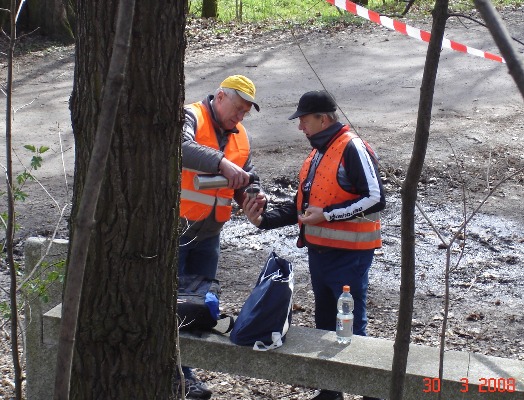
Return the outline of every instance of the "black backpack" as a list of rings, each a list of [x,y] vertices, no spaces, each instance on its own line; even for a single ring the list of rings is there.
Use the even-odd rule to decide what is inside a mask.
[[[218,319],[230,318],[230,326],[226,332],[230,331],[234,322],[232,317],[227,316],[219,313],[219,299],[221,292],[220,284],[218,280],[205,277],[201,275],[184,275],[179,277],[179,282],[177,302],[177,312],[179,327],[180,330],[191,331],[209,331],[216,327]]]

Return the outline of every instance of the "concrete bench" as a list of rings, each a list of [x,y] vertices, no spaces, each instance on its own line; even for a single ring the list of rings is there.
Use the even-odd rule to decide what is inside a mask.
[[[183,363],[194,367],[315,388],[324,388],[355,394],[384,398],[388,398],[393,356],[393,341],[368,337],[354,336],[351,344],[347,346],[336,344],[335,333],[310,328],[291,326],[283,347],[266,352],[257,352],[248,347],[236,346],[230,342],[228,337],[213,333],[205,334],[200,337],[184,332],[180,334],[180,350]],[[524,362],[465,352],[449,351],[445,353],[444,380],[440,386],[444,399],[524,399]],[[431,378],[438,377],[439,349],[427,346],[410,345],[404,400],[437,399],[437,394],[424,391],[437,389],[438,381]],[[506,385],[508,378],[515,379],[515,393],[492,392],[495,385]],[[463,393],[464,387],[462,378],[468,378],[468,391]],[[493,387],[489,390],[483,383],[488,381]]]
[[[200,336],[185,332],[180,332],[180,351],[183,364],[193,367],[314,388],[323,388],[382,398],[388,398],[393,354],[393,340],[354,336],[350,346],[336,344],[335,333],[292,325],[282,348],[264,352],[253,351],[250,347],[237,346],[231,343],[227,335],[207,333]],[[445,357],[443,382],[438,382],[439,349],[433,347],[411,344],[409,353],[404,400],[438,399],[436,391],[440,387],[445,400],[479,399],[486,400],[501,400],[524,399],[524,361],[487,356],[469,352],[447,351]],[[29,400],[47,400],[52,398],[55,370],[55,362],[60,328],[61,304],[51,308],[40,305],[38,309],[32,308],[33,314],[28,329],[28,342],[30,337],[32,343],[27,345],[27,391]],[[38,259],[46,242],[36,240],[26,245],[26,258],[28,249],[32,252],[28,261]],[[64,243],[59,242],[51,257],[57,257],[64,254]],[[46,305],[56,304],[56,299]]]
[[[335,333],[311,328],[292,326],[282,348],[265,352],[254,351],[251,347],[238,346],[231,343],[228,336],[214,333],[194,334],[186,332],[180,332],[180,351],[183,364],[193,367],[314,388],[323,388],[382,398],[388,398],[393,354],[393,340],[354,336],[350,346],[336,344]],[[515,360],[457,351],[447,351],[445,355],[444,372],[444,381],[439,384],[444,399],[458,400],[462,399],[505,400],[524,398],[524,362]],[[437,399],[439,349],[428,346],[410,345],[404,400]],[[60,326],[61,306],[59,305],[44,315],[44,340],[48,343],[56,343]],[[513,378],[515,382],[513,392],[503,391],[511,383]],[[469,380],[466,388],[465,383],[464,378]]]

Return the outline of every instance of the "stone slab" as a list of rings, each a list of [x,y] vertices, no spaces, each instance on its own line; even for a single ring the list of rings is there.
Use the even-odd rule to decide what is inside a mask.
[[[27,398],[31,400],[48,400],[53,398],[57,346],[53,343],[57,342],[58,337],[54,338],[49,336],[44,341],[43,327],[45,318],[44,314],[61,302],[62,286],[59,282],[55,282],[47,288],[47,303],[37,296],[32,296],[31,301],[27,303],[25,310],[26,342],[26,371],[27,381],[26,386]],[[58,239],[51,243],[48,239],[31,237],[27,240],[24,247],[25,257],[25,276],[29,275],[42,260],[46,263],[45,268],[39,268],[33,276],[45,279],[47,274],[53,271],[52,263],[66,259],[69,245],[68,240]]]
[[[227,335],[208,333],[198,336],[185,332],[180,333],[180,348],[182,361],[184,365],[315,388],[338,390],[348,393],[384,398],[388,397],[393,355],[393,341],[375,338],[355,336],[349,347],[336,343],[334,332],[323,331],[310,328],[293,326],[289,330],[285,344],[281,348],[267,352],[261,352],[232,344]],[[514,360],[455,351],[446,351],[444,359],[443,383],[433,378],[438,377],[439,349],[427,346],[410,345],[404,400],[437,399],[438,395],[434,390],[440,387],[444,399],[462,400],[471,399],[524,399],[524,362]],[[507,391],[482,392],[482,378],[504,379],[515,378],[515,392],[511,393]],[[464,384],[463,378],[469,379],[467,389]]]
[[[338,390],[348,393],[384,398],[388,397],[393,357],[393,341],[379,338],[354,336],[351,344],[347,346],[336,343],[334,332],[324,331],[305,327],[291,326],[284,344],[281,348],[266,352],[254,351],[251,347],[237,346],[230,342],[228,335],[209,333],[198,335],[186,332],[180,332],[180,348],[182,363],[193,367],[315,388]],[[430,400],[439,398],[436,389],[440,388],[443,399],[464,400],[474,399],[491,400],[524,399],[524,361],[515,360],[457,351],[446,351],[444,359],[443,382],[438,383],[439,349],[420,345],[411,345],[408,361],[404,400]],[[44,341],[50,343],[58,338],[61,312],[59,305],[44,315]],[[510,379],[515,379],[514,392],[501,391],[503,385],[506,390]]]

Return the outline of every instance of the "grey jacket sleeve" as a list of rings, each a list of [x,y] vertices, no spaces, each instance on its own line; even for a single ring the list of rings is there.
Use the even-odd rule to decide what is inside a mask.
[[[208,173],[219,173],[218,167],[220,162],[224,156],[223,152],[200,144],[195,141],[197,126],[197,122],[196,117],[190,109],[185,108],[185,119],[183,128],[182,147],[182,164],[184,168],[192,169]]]

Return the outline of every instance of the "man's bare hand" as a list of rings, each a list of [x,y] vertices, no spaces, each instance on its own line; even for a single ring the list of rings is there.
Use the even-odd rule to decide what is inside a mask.
[[[323,213],[323,208],[311,206],[310,206],[306,209],[304,214],[299,216],[299,220],[304,224],[309,225],[314,225],[326,221],[326,219]]]
[[[264,210],[264,206],[267,200],[264,193],[259,193],[255,198],[251,198],[246,195],[242,206],[244,213],[250,222],[257,227],[261,224],[262,220],[261,214],[262,214]]]
[[[228,179],[228,187],[232,189],[238,189],[247,186],[249,183],[250,175],[240,167],[232,162],[223,157],[219,165],[220,173]]]

